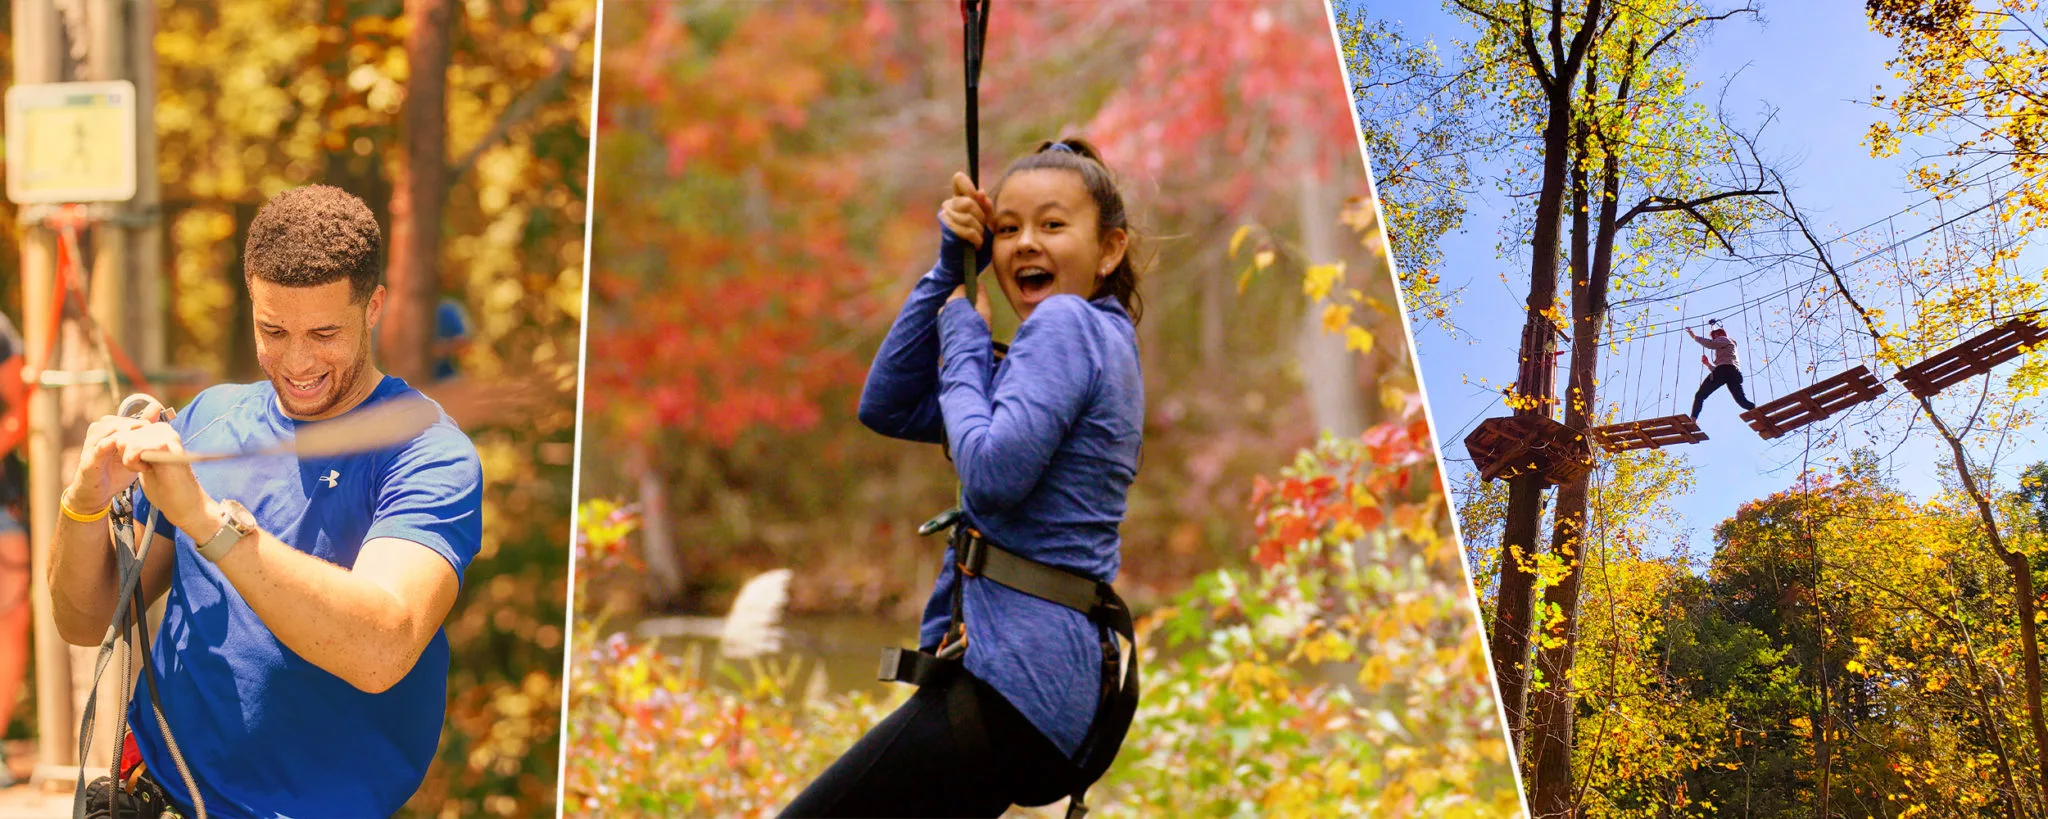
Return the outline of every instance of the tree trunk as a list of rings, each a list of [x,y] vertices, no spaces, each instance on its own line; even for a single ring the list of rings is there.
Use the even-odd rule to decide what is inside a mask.
[[[453,12],[451,0],[407,0],[404,11],[410,26],[407,42],[408,84],[403,105],[401,159],[391,198],[391,233],[386,281],[388,289],[380,333],[379,364],[389,373],[419,384],[428,374],[435,304],[439,289],[437,267],[443,211],[449,185],[447,159],[446,75],[450,59]]]
[[[1959,616],[1957,622],[1960,628],[1965,666],[1969,673],[1972,693],[1978,716],[1989,733],[2000,777],[2004,785],[2003,792],[2006,819],[2018,819],[2024,811],[2020,805],[2022,795],[2015,781],[2009,760],[2009,751],[1997,720],[1996,707],[1988,695],[1987,683],[1981,673],[1970,633]],[[1952,601],[1958,613],[1962,610],[1962,601],[1958,598]]]
[[[1537,663],[1547,687],[1531,695],[1532,727],[1538,738],[1533,748],[1532,813],[1540,818],[1575,815],[1572,761],[1575,703],[1569,677],[1576,651],[1578,602],[1587,543],[1585,536],[1590,477],[1588,472],[1559,488],[1550,551],[1569,568],[1559,582],[1545,591],[1546,608],[1557,612],[1558,620],[1544,628],[1545,640],[1538,652]],[[1598,354],[1604,325],[1613,243],[1619,229],[1616,210],[1620,171],[1611,153],[1601,169],[1597,236],[1590,222],[1596,204],[1584,170],[1573,171],[1571,286],[1573,306],[1573,335],[1564,423],[1577,431],[1591,427],[1597,399]],[[1584,154],[1590,134],[1582,127],[1576,137],[1577,152]],[[1586,78],[1589,94],[1596,81],[1597,66],[1589,63]]]
[[[1570,156],[1568,140],[1571,124],[1570,93],[1566,90],[1552,94],[1549,118],[1544,129],[1544,161],[1532,242],[1531,291],[1526,303],[1526,324],[1518,357],[1518,377],[1514,392],[1517,402],[1529,402],[1515,408],[1516,414],[1540,414],[1548,418],[1554,397],[1540,373],[1548,370],[1556,346],[1547,315],[1555,306],[1559,230],[1567,168]],[[1545,483],[1540,473],[1512,478],[1502,543],[1502,572],[1492,644],[1493,660],[1510,731],[1518,750],[1523,747],[1532,613],[1530,609],[1535,579],[1533,565]]]
[[[1303,315],[1297,331],[1296,348],[1316,430],[1342,438],[1354,438],[1364,431],[1361,385],[1356,375],[1354,353],[1346,348],[1343,336],[1324,331],[1319,306],[1311,306]],[[1314,264],[1338,259],[1343,252],[1336,233],[1339,204],[1314,157],[1320,152],[1317,141],[1304,135],[1295,137],[1293,149],[1304,166],[1298,196],[1304,254]]]
[[[666,500],[666,494],[669,484],[653,465],[652,455],[644,444],[636,444],[628,451],[625,468],[635,484],[641,513],[641,556],[649,570],[646,587],[648,608],[656,609],[672,604],[680,598],[683,590],[682,569],[673,546]]]
[[[228,246],[234,260],[227,267],[228,285],[234,301],[232,324],[228,331],[228,349],[226,359],[226,375],[233,381],[255,381],[263,378],[256,353],[253,307],[246,280],[245,254],[248,232],[258,208],[254,203],[236,202],[231,207],[234,229]]]
[[[1526,303],[1528,328],[1543,322],[1542,332],[1525,331],[1518,357],[1517,414],[1549,414],[1554,397],[1548,393],[1547,379],[1533,377],[1549,371],[1555,344],[1547,315],[1555,307],[1559,237],[1573,130],[1573,87],[1603,5],[1602,0],[1589,1],[1567,51],[1561,27],[1567,13],[1560,0],[1553,0],[1548,17],[1553,22],[1549,32],[1527,31],[1525,59],[1546,94],[1547,107],[1543,138],[1543,162],[1531,246],[1531,289]],[[1524,569],[1523,560],[1533,561],[1544,486],[1541,476],[1524,476],[1512,480],[1502,543],[1503,556],[1495,623],[1490,648],[1510,733],[1519,753],[1522,749],[1528,677],[1525,667],[1529,659],[1531,610],[1535,575]],[[1546,69],[1536,38],[1547,38],[1553,59]],[[1533,28],[1533,18],[1524,17],[1522,23]]]
[[[1527,474],[1510,479],[1508,501],[1503,524],[1501,574],[1495,609],[1495,620],[1490,646],[1494,668],[1509,732],[1517,748],[1521,748],[1524,725],[1524,711],[1529,681],[1530,636],[1536,553],[1533,547],[1542,513],[1545,485],[1541,474]]]

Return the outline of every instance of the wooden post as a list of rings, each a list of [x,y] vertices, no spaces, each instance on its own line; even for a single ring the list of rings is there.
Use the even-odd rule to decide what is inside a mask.
[[[1345,345],[1345,337],[1326,332],[1322,325],[1322,305],[1310,305],[1303,313],[1296,331],[1296,351],[1316,428],[1342,439],[1355,438],[1366,429],[1361,383],[1357,376],[1357,358]],[[1328,263],[1341,257],[1342,249],[1336,230],[1340,201],[1332,184],[1322,177],[1329,165],[1319,160],[1323,145],[1303,131],[1293,138],[1292,153],[1302,170],[1296,199],[1300,213],[1303,251],[1310,263]]]
[[[157,89],[154,38],[156,32],[157,4],[153,2],[130,2],[127,30],[128,76],[135,84],[137,112],[137,190],[126,211],[131,218],[129,239],[133,292],[129,302],[134,306],[128,323],[121,326],[131,331],[121,339],[126,350],[148,379],[167,369],[168,271],[162,258],[165,245],[154,120]]]
[[[57,397],[54,391],[37,391],[29,409],[29,430],[23,445],[29,469],[26,503],[31,541],[31,595],[39,749],[36,779],[46,778],[49,768],[76,764],[69,652],[55,627],[45,575],[49,553],[49,535],[56,523],[59,483],[58,470],[62,444],[57,432]],[[19,228],[24,314],[20,323],[24,336],[27,362],[47,361],[55,261],[55,238],[46,230],[24,226]],[[60,25],[51,0],[19,0],[12,7],[15,82],[24,84],[57,81],[62,75]],[[40,373],[24,370],[24,378],[35,379]]]
[[[24,0],[13,5],[16,82],[33,83],[128,79],[138,84],[138,196],[134,202],[95,212],[105,218],[77,236],[74,275],[87,277],[88,308],[99,326],[113,329],[146,371],[163,368],[160,229],[152,221],[156,203],[153,48],[154,6],[134,0],[95,0],[58,7],[52,0]],[[81,383],[84,369],[103,370],[95,340],[75,321],[65,321],[54,312],[66,295],[57,289],[60,233],[44,225],[24,224],[21,233],[25,352],[27,360],[45,366],[24,376],[40,383],[29,408],[29,431],[24,447],[30,470],[27,501],[31,546],[31,603],[33,608],[39,751],[35,779],[70,783],[77,774],[76,730],[97,649],[68,646],[56,633],[45,575],[60,494],[76,461],[78,443],[89,420],[110,411],[119,397],[111,384]],[[112,760],[117,695],[133,681],[115,673],[101,682],[98,734],[85,762],[90,768],[103,767]]]
[[[439,285],[438,264],[442,223],[449,182],[447,151],[447,76],[455,15],[460,13],[451,0],[406,0],[408,80],[402,115],[402,160],[390,203],[391,225],[386,274],[387,300],[379,332],[378,363],[385,372],[416,384],[424,383],[431,370],[430,355]]]

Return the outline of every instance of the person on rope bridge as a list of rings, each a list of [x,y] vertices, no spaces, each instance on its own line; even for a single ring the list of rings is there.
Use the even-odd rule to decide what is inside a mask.
[[[62,502],[49,571],[57,627],[67,642],[92,647],[107,633],[118,591],[106,517],[117,494],[138,477],[137,532],[161,512],[142,570],[143,600],[169,596],[144,679],[154,681],[175,745],[169,747],[145,696],[136,696],[126,719],[134,731],[122,751],[121,771],[153,805],[169,804],[192,817],[194,799],[175,763],[190,770],[210,817],[390,816],[415,794],[437,749],[446,709],[450,646],[442,628],[481,540],[481,467],[474,445],[443,413],[408,441],[366,453],[321,457],[284,454],[194,463],[149,462],[150,454],[257,449],[290,441],[301,425],[345,416],[396,399],[419,401],[413,387],[374,366],[370,344],[387,296],[380,280],[382,241],[376,219],[364,202],[336,187],[310,186],[284,191],[264,205],[250,225],[243,258],[264,382],[211,386],[168,422],[155,404],[139,417],[107,416],[91,424]]]
[[[1134,326],[1141,316],[1133,232],[1119,188],[1094,147],[1079,138],[1048,142],[1011,163],[988,194],[959,173],[940,211],[940,260],[914,287],[876,356],[862,395],[858,417],[869,428],[894,438],[947,445],[961,484],[961,506],[926,525],[925,532],[954,524],[952,542],[926,607],[914,666],[931,672],[884,671],[886,678],[920,685],[914,697],[859,740],[788,806],[783,816],[1000,816],[1012,805],[1044,805],[1072,795],[1069,815],[1120,745],[1136,704],[1135,665],[1119,693],[1120,649],[1111,632],[1129,636],[1129,611],[1115,627],[1103,610],[1123,608],[1109,586],[1120,566],[1119,527],[1139,461],[1145,400]],[[968,259],[989,267],[1022,322],[1006,355],[998,360],[986,306],[967,303],[963,289]]]
[[[1715,390],[1726,384],[1735,401],[1746,410],[1752,410],[1756,407],[1745,395],[1742,387],[1743,377],[1739,368],[1735,342],[1723,327],[1714,326],[1707,337],[1702,337],[1689,327],[1684,330],[1697,342],[1711,351],[1712,359],[1710,363],[1707,355],[1702,354],[1701,363],[1711,369],[1696,393],[1692,407],[1691,416],[1696,422],[1706,400]]]

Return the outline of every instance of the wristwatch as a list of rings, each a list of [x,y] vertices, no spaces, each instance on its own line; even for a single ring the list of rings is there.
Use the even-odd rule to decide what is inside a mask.
[[[241,539],[259,530],[252,513],[238,501],[224,499],[221,503],[221,527],[205,542],[197,545],[198,552],[210,562],[218,564]]]

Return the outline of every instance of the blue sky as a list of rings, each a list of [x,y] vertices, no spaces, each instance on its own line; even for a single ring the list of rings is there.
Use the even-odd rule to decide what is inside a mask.
[[[1859,3],[1773,3],[1765,5],[1763,23],[1740,20],[1721,23],[1694,56],[1691,76],[1711,96],[1726,84],[1725,107],[1742,125],[1753,126],[1767,106],[1777,108],[1777,119],[1764,134],[1764,151],[1786,174],[1797,200],[1828,236],[1864,226],[1925,199],[1925,194],[1907,185],[1902,158],[1873,159],[1862,138],[1881,113],[1866,103],[1879,83],[1897,87],[1885,66],[1896,46],[1869,29]],[[1462,438],[1478,418],[1506,414],[1491,386],[1511,379],[1528,280],[1526,253],[1517,259],[1497,257],[1510,203],[1489,180],[1471,202],[1463,230],[1444,239],[1444,286],[1464,289],[1453,319],[1466,335],[1455,337],[1433,328],[1417,327],[1415,340],[1434,418],[1453,471],[1467,469]],[[1724,390],[1709,399],[1700,423],[1711,441],[1679,447],[1697,469],[1698,490],[1675,505],[1686,517],[1692,554],[1701,560],[1712,553],[1710,529],[1745,501],[1784,489],[1797,475],[1804,448],[1800,432],[1766,443],[1737,418],[1739,409]],[[1662,372],[1660,391],[1629,382],[1626,392],[1641,396],[1643,417],[1684,412],[1704,371],[1697,362],[1701,349],[1681,334],[1602,355],[1648,373]],[[1777,364],[1759,367],[1788,340],[1786,324],[1752,311],[1749,327],[1735,323],[1751,398],[1759,403],[1846,367],[1825,362],[1818,377],[1794,373],[1794,355],[1780,352]],[[1923,425],[1900,447],[1901,434],[1844,430],[1844,439],[1880,445],[1895,479],[1910,492],[1923,497],[1937,490],[1949,469],[1945,446]],[[1361,3],[1338,0],[1339,8],[1369,8],[1370,17],[1399,22],[1410,38],[1432,38],[1451,60],[1451,40],[1471,40],[1471,32],[1434,1]],[[2048,455],[2036,439],[2009,447],[2001,459],[2001,481],[2009,487],[2017,470]],[[1681,305],[1688,314],[1712,313],[1743,299],[1723,288],[1689,298]],[[1734,262],[1695,266],[1684,275],[1703,281],[1719,281],[1747,269]],[[1898,218],[1892,223],[1902,234],[1932,226],[1938,218],[1930,211]],[[1625,390],[1611,370],[1605,388],[1610,396]],[[1492,177],[1499,167],[1479,160],[1475,169]],[[2040,254],[2029,254],[2022,262],[2040,270]],[[1893,383],[1886,398],[1900,400],[1905,392]]]

